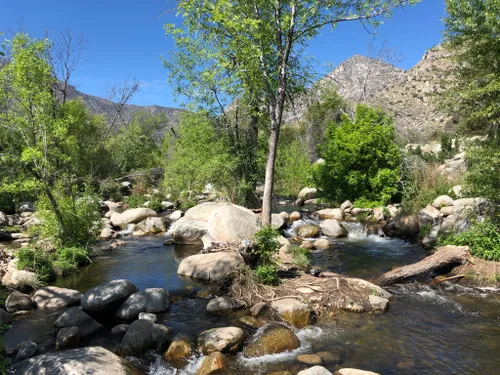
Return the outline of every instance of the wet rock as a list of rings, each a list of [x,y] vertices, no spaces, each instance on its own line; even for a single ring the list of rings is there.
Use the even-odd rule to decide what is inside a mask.
[[[69,289],[50,286],[38,289],[32,297],[32,301],[36,304],[37,308],[41,309],[46,308],[60,308],[68,306],[79,305],[83,294],[76,290]]]
[[[246,303],[227,296],[221,296],[223,297],[218,297],[211,300],[208,304],[206,309],[208,313],[217,314],[221,314],[237,310],[244,307]]]
[[[165,223],[163,219],[159,217],[148,217],[148,218],[144,220],[137,224],[137,229],[138,229],[146,233],[152,233],[154,234],[166,231],[166,227]]]
[[[37,352],[38,350],[38,346],[35,342],[31,341],[27,341],[20,344],[16,349],[17,354],[16,355],[16,360],[21,361],[34,356]]]
[[[213,352],[221,352],[225,353],[238,351],[241,347],[245,338],[244,332],[241,328],[235,327],[226,327],[222,328],[216,328],[203,331],[198,337],[198,350],[204,354],[209,354]]]
[[[72,307],[61,315],[54,323],[55,328],[59,328],[74,327],[74,326],[78,327],[80,336],[83,337],[87,336],[103,328],[102,325],[97,322],[78,307]]]
[[[245,357],[249,358],[262,356],[272,354],[278,354],[283,352],[295,350],[301,346],[299,340],[293,331],[281,325],[274,324],[265,328],[261,334],[257,336],[244,348],[243,353]]]
[[[454,202],[454,200],[450,197],[447,195],[443,195],[441,196],[440,196],[433,201],[432,206],[438,209],[449,206],[453,206]]]
[[[296,375],[332,375],[332,373],[325,368],[321,366],[315,366],[305,370],[301,371]]]
[[[127,324],[120,324],[118,325],[117,325],[111,329],[111,334],[114,336],[126,335],[125,334],[130,326]]]
[[[44,375],[48,374],[53,375],[86,375],[90,374],[95,375],[136,375],[137,371],[127,362],[111,352],[101,347],[87,347],[85,348],[74,349],[61,352],[39,355],[11,366],[10,373],[14,374],[33,375]]]
[[[152,323],[156,323],[157,319],[157,317],[155,314],[151,313],[140,312],[138,318],[140,320],[148,320],[154,322]]]
[[[250,210],[240,206],[230,205],[219,208],[213,212],[208,221],[208,234],[210,234],[215,241],[220,242],[238,243],[243,239],[252,239],[259,228],[258,225],[258,217]]]
[[[333,243],[328,240],[329,239],[322,238],[314,241],[313,246],[315,248],[321,250],[328,250],[332,248],[333,247]]]
[[[348,232],[346,228],[341,225],[337,220],[333,220],[329,219],[321,222],[320,225],[321,230],[324,235],[330,237],[338,238],[340,237],[344,237],[348,236]]]
[[[169,215],[168,219],[170,222],[174,222],[178,220],[183,217],[184,213],[182,211],[178,210]]]
[[[10,324],[12,321],[11,315],[6,311],[2,309],[0,309],[0,324]]]
[[[242,258],[237,253],[225,252],[216,252],[218,253],[197,254],[183,259],[178,268],[178,274],[184,276],[202,281],[208,282],[223,279],[235,271],[243,262]]]
[[[297,236],[301,237],[302,238],[311,238],[316,237],[319,235],[320,229],[317,225],[311,225],[313,224],[309,225],[304,225],[297,228],[296,231]]]
[[[125,299],[137,291],[137,287],[131,282],[125,279],[120,279],[107,282],[88,290],[83,296],[81,300],[81,303],[83,310],[96,313],[115,312],[120,306]]]
[[[135,320],[129,327],[121,343],[119,351],[121,355],[125,356],[130,355],[135,355],[151,349],[162,350],[166,344],[171,330],[165,326],[160,324],[156,324],[149,320]]]
[[[148,288],[143,291],[132,294],[125,300],[116,313],[116,317],[127,320],[136,318],[141,312],[154,313],[162,312],[168,310],[170,306],[169,293],[166,289],[160,288]]]
[[[389,300],[385,298],[374,295],[370,295],[369,298],[369,302],[373,311],[375,311],[382,312],[386,310],[389,302]]]
[[[170,345],[164,356],[166,360],[170,362],[174,362],[186,360],[192,356],[194,351],[190,343],[186,339],[180,338],[174,340]]]
[[[79,335],[79,328],[75,326],[71,327],[66,327],[59,330],[56,339],[56,349],[59,350],[63,349],[74,348],[78,346],[80,336]]]
[[[32,310],[33,308],[31,297],[29,295],[25,294],[15,291],[8,296],[5,303],[7,311],[11,313],[23,310]]]
[[[352,368],[344,368],[335,372],[335,375],[381,375],[379,374],[374,372],[361,370]]]
[[[111,223],[114,227],[118,227],[125,228],[127,224],[136,224],[148,218],[148,217],[152,217],[156,216],[156,212],[153,210],[148,208],[144,208],[136,208],[127,210],[122,213],[116,213],[111,215],[110,219]]]
[[[202,237],[206,235],[208,230],[208,226],[206,222],[201,221],[197,221],[188,219],[184,216],[173,223],[168,231],[168,235],[172,238],[173,242],[177,244],[189,244],[198,245],[202,244]]]
[[[322,359],[318,355],[312,354],[301,354],[296,357],[296,360],[301,363],[309,365],[319,365],[323,363]]]
[[[343,211],[339,208],[334,208],[332,209],[326,209],[320,210],[314,213],[314,216],[316,216],[321,220],[329,220],[327,219],[341,220],[344,218]]]
[[[209,375],[222,374],[226,373],[229,367],[229,362],[226,356],[219,352],[215,352],[205,357],[200,367],[197,372],[197,375]]]
[[[307,200],[316,198],[317,196],[317,190],[316,188],[304,187],[299,193],[297,197],[299,199]]]
[[[268,308],[268,304],[264,302],[261,302],[256,304],[250,308],[250,312],[251,316],[256,317],[260,316],[264,311],[264,310]]]
[[[285,321],[300,329],[305,327],[311,324],[311,309],[308,305],[297,300],[292,298],[287,298],[272,302],[271,307],[275,309],[278,313],[281,318]]]
[[[390,219],[382,228],[384,234],[390,237],[413,238],[417,236],[419,232],[420,228],[419,218],[415,215],[399,215],[394,218]]]
[[[328,351],[322,351],[315,354],[320,357],[325,365],[330,365],[337,364],[341,362],[341,355],[338,353],[336,353]]]
[[[244,316],[239,319],[239,320],[241,323],[248,327],[256,329],[261,327],[264,326],[264,323],[256,318],[252,316]]]

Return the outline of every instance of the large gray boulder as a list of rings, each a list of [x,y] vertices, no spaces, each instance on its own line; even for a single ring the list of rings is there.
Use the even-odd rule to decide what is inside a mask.
[[[251,239],[259,229],[258,224],[258,217],[251,211],[243,207],[234,205],[229,205],[216,209],[208,220],[208,233],[216,242],[223,242],[238,243],[243,239]]]
[[[118,227],[124,227],[129,224],[136,224],[148,218],[148,217],[152,217],[156,216],[156,212],[153,210],[148,208],[144,208],[136,208],[127,210],[122,213],[115,213],[111,215],[110,220],[112,225]]]
[[[56,353],[44,354],[25,360],[10,367],[7,371],[8,374],[39,375],[91,375],[137,375],[138,373],[130,364],[123,359],[109,351],[101,347],[87,347],[85,348],[74,349]]]
[[[198,351],[206,355],[215,352],[220,352],[224,353],[231,352],[235,352],[240,349],[244,341],[245,337],[244,331],[240,328],[236,327],[225,327],[223,328],[216,328],[203,331],[198,337]]]
[[[163,325],[155,323],[149,320],[135,320],[129,327],[120,345],[120,354],[124,356],[138,354],[151,349],[161,350],[166,346],[170,333],[170,329]]]
[[[187,210],[184,216],[187,220],[192,220],[197,221],[208,222],[208,221],[215,210],[224,207],[231,205],[230,203],[226,202],[205,202],[191,208]]]
[[[96,321],[78,307],[72,307],[61,315],[54,323],[54,326],[57,328],[78,327],[80,337],[84,337],[93,334],[104,327]]]
[[[233,273],[239,266],[243,264],[243,260],[239,254],[231,252],[216,252],[218,253],[197,254],[183,259],[179,266],[178,271],[179,275],[198,280],[208,282],[222,279]]]
[[[299,193],[297,197],[299,199],[307,200],[316,198],[318,190],[316,188],[304,187]]]
[[[80,303],[83,294],[76,290],[69,289],[50,286],[38,289],[32,297],[32,301],[36,304],[37,308],[41,309],[46,308],[59,308],[81,304]]]
[[[7,298],[5,303],[7,311],[11,313],[23,310],[33,310],[33,305],[31,299],[29,295],[15,291],[10,294]]]
[[[103,313],[108,312],[115,312],[126,298],[138,291],[137,287],[131,282],[125,279],[119,279],[107,282],[88,290],[83,296],[81,300],[82,309],[89,312]]]
[[[320,223],[320,227],[322,232],[325,236],[337,238],[342,237],[346,237],[348,236],[348,232],[346,228],[341,225],[337,220],[328,219],[328,220],[323,221]]]
[[[176,221],[171,226],[168,231],[168,235],[172,238],[173,242],[177,244],[193,244],[198,245],[202,244],[202,237],[206,235],[208,231],[208,226],[206,222],[202,221],[198,221],[189,219],[184,216]]]
[[[123,319],[134,319],[138,317],[141,312],[156,313],[165,311],[169,309],[169,292],[162,288],[148,288],[143,291],[135,293],[128,297],[123,303],[117,312],[116,317]]]

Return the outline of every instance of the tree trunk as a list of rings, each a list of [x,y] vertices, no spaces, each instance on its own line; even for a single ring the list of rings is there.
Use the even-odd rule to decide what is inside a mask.
[[[380,275],[373,280],[374,283],[381,286],[388,285],[419,276],[428,274],[435,270],[448,266],[456,264],[462,264],[466,263],[470,255],[468,246],[444,246],[438,248],[436,252],[433,254],[416,263],[398,268]]]
[[[47,196],[53,208],[55,214],[61,226],[61,230],[64,238],[67,239],[68,232],[67,231],[63,218],[56,200],[50,189],[46,184],[44,189]]]
[[[264,191],[263,199],[262,214],[262,225],[271,225],[272,202],[272,198],[274,182],[274,172],[279,136],[279,127],[273,124],[269,138],[268,143],[268,155],[266,167],[266,171]]]

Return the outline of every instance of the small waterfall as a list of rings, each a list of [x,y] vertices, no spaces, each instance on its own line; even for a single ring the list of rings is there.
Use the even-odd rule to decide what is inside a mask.
[[[367,237],[367,231],[366,224],[365,224],[358,222],[354,222],[351,221],[347,222],[341,222],[342,225],[347,229],[349,233],[349,237],[355,239],[363,239]]]
[[[128,224],[126,229],[119,231],[118,234],[122,236],[126,236],[132,234],[134,230],[135,226],[135,224]]]
[[[285,237],[290,238],[296,236],[296,229],[299,227],[306,225],[319,225],[320,221],[307,217],[304,216],[301,220],[298,220],[292,223],[292,225],[284,231]]]

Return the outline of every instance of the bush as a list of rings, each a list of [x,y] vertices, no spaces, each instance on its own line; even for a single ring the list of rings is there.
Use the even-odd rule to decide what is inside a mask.
[[[295,265],[300,269],[304,270],[308,269],[310,265],[311,255],[309,251],[309,250],[299,246],[292,246],[287,250],[287,254],[293,255],[292,256],[292,260],[294,265]]]
[[[393,119],[382,111],[362,105],[358,105],[353,119],[344,114],[340,123],[330,122],[327,131],[327,140],[320,150],[320,156],[325,160],[324,164],[315,166],[314,178],[318,187],[322,189],[325,197],[332,202],[339,204],[348,199],[369,202],[374,205],[386,205],[398,191],[400,156],[399,149],[395,142],[395,133]]]
[[[57,249],[56,253],[58,261],[65,261],[73,264],[78,267],[86,265],[91,263],[89,256],[89,252],[86,248],[76,247],[65,247]]]
[[[261,264],[266,265],[273,263],[272,257],[278,250],[280,246],[277,239],[280,235],[279,231],[268,225],[269,226],[264,226],[256,233],[255,238],[255,251],[259,258]]]
[[[119,202],[123,200],[123,195],[121,190],[121,186],[119,183],[112,181],[106,181],[101,184],[99,188],[99,192],[102,198],[106,200],[110,199],[115,202]]]
[[[54,271],[54,254],[46,250],[30,246],[18,250],[15,255],[17,259],[17,268],[23,270],[34,272],[38,275],[40,280],[45,281],[51,280],[55,276]]]
[[[130,209],[131,208],[136,208],[141,207],[145,204],[144,203],[149,199],[143,195],[137,194],[133,194],[124,198],[124,203],[128,205]]]
[[[254,274],[258,282],[263,284],[270,285],[280,285],[280,279],[277,274],[278,268],[276,264],[268,264],[266,265],[260,265],[254,270]]]
[[[494,261],[500,261],[500,232],[498,227],[489,220],[481,221],[474,221],[468,229],[458,234],[451,234],[438,240],[440,245],[446,245],[469,246],[471,255],[487,260]]]

